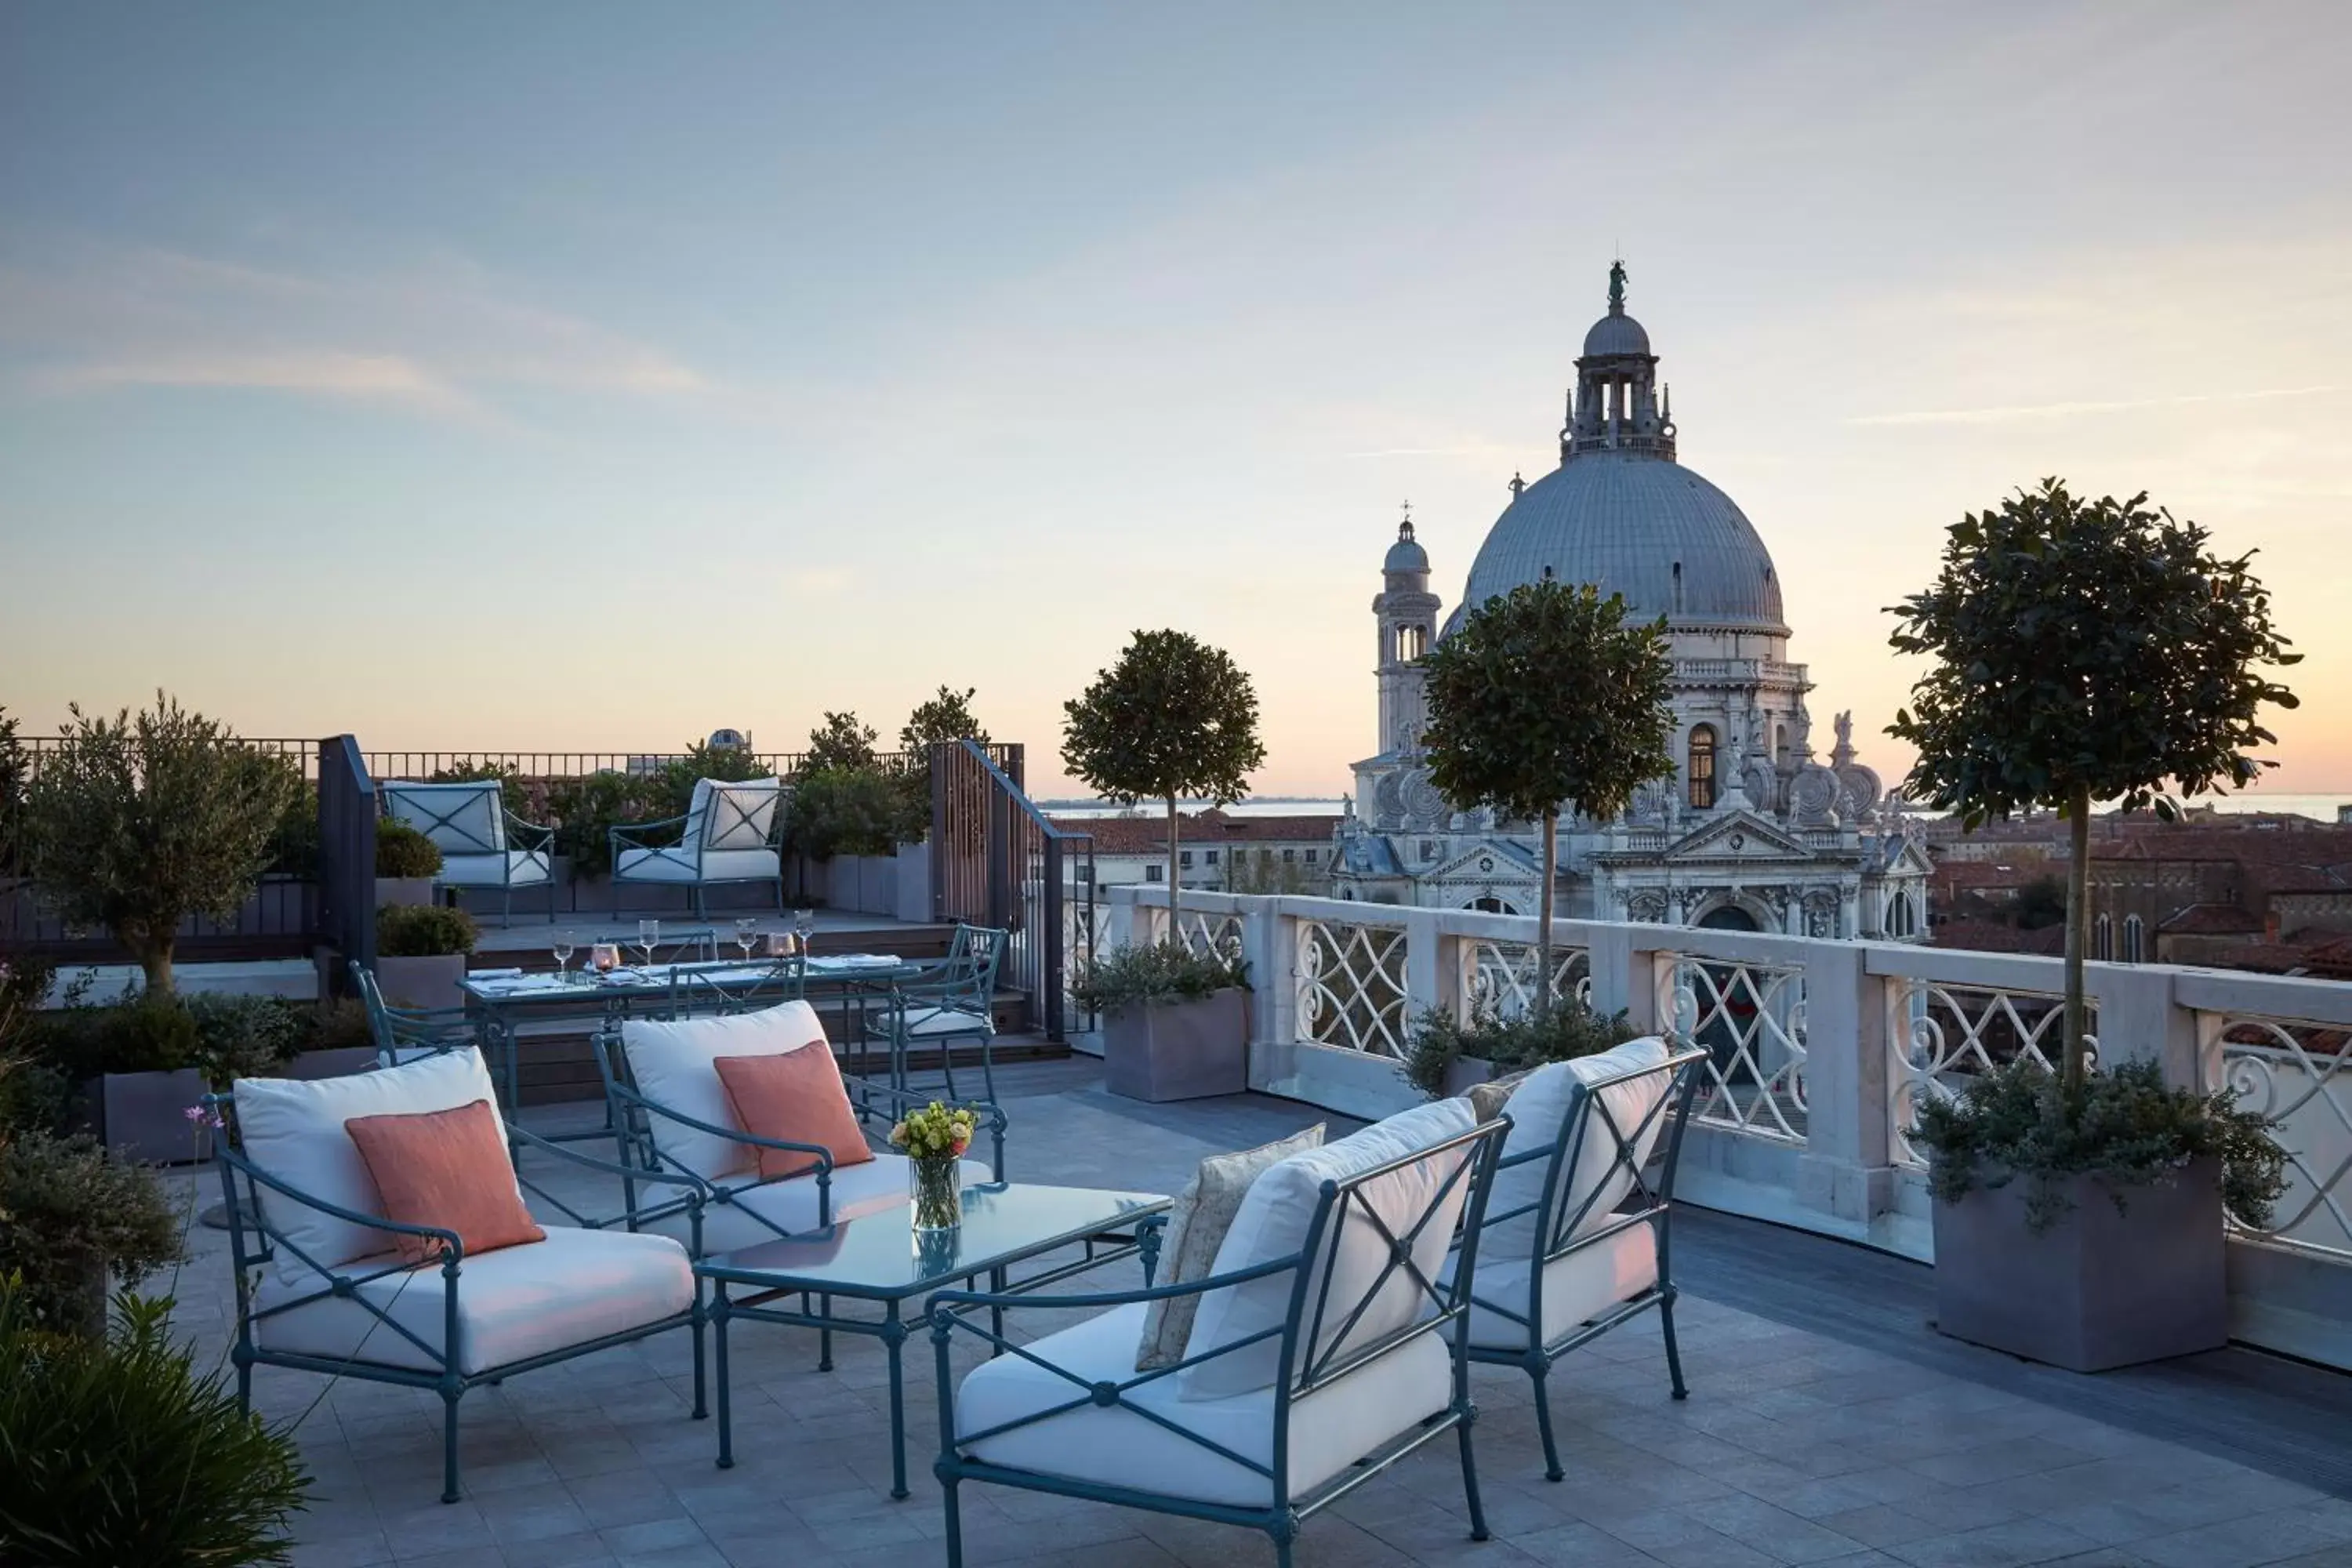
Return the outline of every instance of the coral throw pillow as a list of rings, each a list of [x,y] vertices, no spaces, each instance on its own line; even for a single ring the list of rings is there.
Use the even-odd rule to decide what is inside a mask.
[[[519,1193],[499,1117],[488,1100],[478,1100],[458,1108],[425,1113],[374,1115],[346,1120],[344,1126],[378,1190],[383,1217],[399,1223],[434,1226],[457,1233],[465,1257],[545,1239],[545,1232],[530,1218]],[[436,1260],[442,1250],[436,1238],[393,1233],[390,1239],[401,1257],[413,1265]]]
[[[816,1043],[783,1053],[716,1058],[712,1060],[739,1127],[751,1135],[825,1148],[836,1167],[870,1162],[874,1156],[865,1139],[831,1050]],[[819,1161],[810,1152],[754,1147],[761,1179],[794,1176],[814,1168]]]

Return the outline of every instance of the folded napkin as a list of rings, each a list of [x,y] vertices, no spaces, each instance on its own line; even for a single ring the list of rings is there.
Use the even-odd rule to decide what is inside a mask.
[[[523,972],[519,966],[507,968],[474,969],[467,971],[467,978],[476,981],[509,980],[520,977]]]

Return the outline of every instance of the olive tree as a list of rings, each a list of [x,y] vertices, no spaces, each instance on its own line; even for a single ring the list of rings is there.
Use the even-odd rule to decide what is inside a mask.
[[[1476,607],[1423,660],[1430,721],[1422,739],[1433,784],[1458,809],[1489,805],[1508,819],[1541,823],[1536,1005],[1539,1016],[1549,1014],[1558,826],[1564,802],[1597,821],[1622,816],[1640,784],[1672,773],[1671,671],[1663,621],[1629,624],[1623,597],[1548,580],[1521,585]]]
[[[159,690],[153,710],[91,719],[74,707],[58,747],[45,755],[26,791],[27,861],[37,893],[71,927],[106,927],[138,959],[152,992],[171,992],[177,928],[191,915],[230,920],[253,891],[270,858],[273,835],[303,781],[286,761],[242,742],[225,725],[187,710]]]
[[[2250,571],[2251,553],[2230,560],[2210,551],[2206,530],[2147,506],[2147,496],[2080,501],[2055,478],[1950,526],[1936,582],[1890,610],[1898,621],[1892,646],[1935,661],[1887,731],[1919,752],[1907,792],[1928,805],[1959,812],[1966,828],[2037,805],[2057,807],[2072,826],[2067,879],[2063,1079],[2071,1097],[2082,1089],[2084,1068],[2084,957],[2090,808],[2098,800],[2177,816],[2167,784],[2192,795],[2215,787],[2243,788],[2273,763],[2250,756],[2249,748],[2275,740],[2259,718],[2263,706],[2295,707],[2295,697],[2259,671],[2299,659],[2272,625],[2268,593]]]
[[[1226,652],[1173,629],[1136,633],[1114,667],[1101,672],[1078,698],[1066,701],[1063,758],[1073,774],[1107,797],[1130,805],[1147,798],[1166,803],[1170,932],[1176,935],[1180,902],[1179,799],[1205,799],[1222,806],[1247,794],[1246,775],[1265,760],[1258,733],[1258,707],[1252,683]]]

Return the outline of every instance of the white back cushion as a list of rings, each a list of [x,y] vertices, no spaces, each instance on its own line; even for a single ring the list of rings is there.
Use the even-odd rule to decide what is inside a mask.
[[[386,813],[421,832],[446,854],[497,854],[506,850],[500,784],[496,781],[437,784],[394,781],[380,786]]]
[[[648,1100],[709,1125],[740,1129],[713,1063],[718,1057],[782,1054],[812,1046],[830,1049],[814,1009],[803,1000],[753,1012],[670,1021],[629,1018],[623,1023],[623,1040],[628,1066],[639,1092]],[[656,1149],[667,1162],[709,1181],[752,1170],[757,1161],[751,1147],[736,1140],[699,1131],[654,1114],[649,1124]]]
[[[782,788],[782,779],[774,778],[730,783],[705,780],[698,782],[695,808],[708,812],[699,824],[688,821],[689,835],[699,826],[702,847],[709,851],[766,849]]]
[[[375,1115],[424,1113],[457,1109],[481,1100],[498,1108],[494,1086],[478,1052],[469,1047],[419,1058],[400,1066],[323,1079],[238,1079],[232,1087],[243,1153],[257,1169],[301,1192],[354,1212],[380,1215],[383,1210],[375,1184],[343,1124],[349,1119]],[[260,1200],[266,1214],[287,1238],[318,1264],[331,1268],[390,1248],[386,1233],[321,1213],[263,1188]],[[278,1275],[287,1285],[317,1288],[316,1271],[280,1247],[276,1261]]]
[[[1306,1244],[1323,1185],[1412,1155],[1476,1125],[1467,1100],[1455,1099],[1414,1108],[1333,1143],[1293,1155],[1261,1173],[1252,1184],[1217,1254],[1213,1272],[1222,1274],[1297,1253]],[[1435,1310],[1420,1282],[1401,1265],[1381,1282],[1370,1306],[1348,1328],[1348,1320],[1391,1263],[1391,1242],[1350,1204],[1340,1225],[1336,1248],[1319,1246],[1307,1285],[1298,1365],[1369,1343]],[[1203,1295],[1185,1353],[1195,1356],[1284,1324],[1297,1279],[1288,1270]],[[1466,1146],[1398,1171],[1361,1189],[1360,1195],[1400,1239],[1424,1213],[1440,1187],[1469,1157]],[[1185,1400],[1218,1398],[1270,1385],[1280,1369],[1280,1340],[1276,1335],[1180,1373]],[[1447,1194],[1445,1206],[1416,1237],[1411,1255],[1423,1279],[1437,1280],[1470,1184],[1466,1176]],[[1307,1343],[1328,1259],[1328,1290],[1316,1343]]]
[[[1550,1150],[1581,1087],[1628,1070],[1662,1066],[1671,1053],[1662,1038],[1647,1036],[1591,1057],[1548,1064],[1529,1074],[1503,1108],[1514,1123],[1502,1152],[1505,1160],[1530,1150]],[[1631,1184],[1631,1178],[1617,1163],[1617,1142],[1597,1114],[1591,1118],[1574,1171],[1564,1173],[1567,1207],[1575,1208],[1599,1185],[1602,1190],[1576,1231],[1581,1235],[1600,1226]],[[1479,1238],[1479,1267],[1528,1261],[1537,1250],[1539,1223],[1548,1215],[1540,1209],[1487,1226]],[[1673,1075],[1660,1071],[1601,1092],[1620,1133],[1631,1137],[1671,1085]],[[1486,1205],[1489,1215],[1504,1215],[1532,1203],[1545,1194],[1549,1161],[1538,1158],[1497,1173]],[[1645,1159],[1664,1121],[1661,1116],[1635,1141],[1638,1154]]]

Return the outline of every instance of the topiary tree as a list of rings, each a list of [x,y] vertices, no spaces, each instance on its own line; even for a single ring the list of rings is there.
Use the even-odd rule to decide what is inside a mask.
[[[1491,806],[1507,818],[1542,824],[1536,1005],[1539,1019],[1551,1010],[1551,946],[1558,823],[1565,801],[1597,821],[1620,816],[1641,784],[1673,773],[1671,673],[1663,622],[1628,624],[1623,597],[1547,581],[1519,586],[1476,607],[1423,659],[1431,721],[1422,738],[1433,784],[1456,807]]]
[[[1967,828],[2037,805],[2055,806],[2069,819],[2063,1081],[2071,1101],[2080,1099],[2084,1069],[2084,958],[2089,815],[2094,801],[2120,799],[2126,810],[2150,805],[2168,821],[2179,809],[2162,791],[2168,782],[2191,795],[2221,784],[2242,789],[2274,763],[2249,756],[2249,748],[2275,740],[2257,717],[2265,702],[2292,709],[2297,700],[2257,669],[2299,660],[2272,625],[2268,593],[2249,570],[2250,554],[2226,560],[2207,549],[2207,531],[2146,506],[2147,495],[2079,502],[2056,478],[1951,526],[1935,584],[1895,607],[1895,648],[1936,660],[1887,731],[1918,750],[1907,793],[1933,806],[1958,811]]]
[[[191,914],[229,920],[250,895],[270,858],[273,837],[300,780],[281,760],[239,742],[231,731],[159,691],[154,710],[92,720],[74,706],[59,748],[45,758],[27,792],[28,862],[37,892],[71,926],[105,926],[139,960],[150,991],[169,993],[177,928]]]
[[[1108,798],[1130,805],[1148,799],[1164,801],[1167,812],[1170,931],[1176,933],[1180,902],[1178,801],[1202,797],[1222,806],[1247,794],[1246,775],[1265,760],[1257,731],[1258,705],[1250,679],[1224,651],[1171,629],[1136,633],[1114,667],[1101,672],[1078,698],[1066,701],[1063,757],[1073,774]]]

